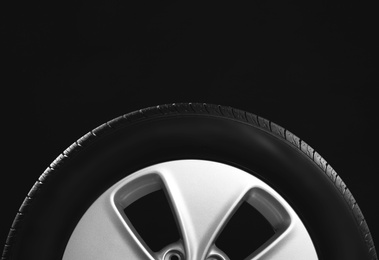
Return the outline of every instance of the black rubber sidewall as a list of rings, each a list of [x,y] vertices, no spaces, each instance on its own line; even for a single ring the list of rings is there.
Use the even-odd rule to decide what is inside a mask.
[[[14,246],[12,259],[37,259],[42,260],[61,259],[66,245],[72,232],[80,218],[95,199],[113,184],[128,175],[140,169],[156,163],[180,159],[202,159],[216,161],[235,166],[256,175],[280,193],[292,206],[304,222],[316,247],[320,259],[341,259],[348,260],[365,259],[367,248],[358,227],[355,219],[343,198],[325,174],[317,165],[298,149],[282,139],[261,129],[242,122],[226,118],[204,115],[181,115],[147,119],[127,125],[97,140],[74,156],[55,172],[33,203],[23,224],[20,235]]]

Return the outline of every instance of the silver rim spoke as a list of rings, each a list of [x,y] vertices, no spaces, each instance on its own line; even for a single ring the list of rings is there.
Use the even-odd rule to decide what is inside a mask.
[[[154,259],[150,254],[146,247],[126,223],[122,215],[110,199],[112,195],[109,189],[89,208],[78,224],[72,235],[66,248],[63,260],[99,260],[110,259],[114,260],[135,259]]]
[[[161,174],[164,184],[174,208],[181,230],[187,254],[186,259],[204,259],[215,238],[231,215],[242,200],[244,196],[252,186],[248,180],[247,176],[235,168],[229,167],[225,165],[214,163],[207,163],[206,167],[202,164],[191,163],[190,165],[176,164],[165,170]]]
[[[262,249],[254,253],[255,256],[250,259],[254,260],[277,260],[290,259],[294,260],[313,259],[318,259],[313,245],[306,230],[305,230],[304,226],[295,219],[288,228],[284,230],[284,232],[277,233],[272,239],[262,246]]]

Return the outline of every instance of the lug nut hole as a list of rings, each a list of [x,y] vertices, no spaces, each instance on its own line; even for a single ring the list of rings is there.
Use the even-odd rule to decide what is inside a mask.
[[[173,254],[170,256],[170,260],[180,260],[180,258],[177,254]]]
[[[164,260],[184,260],[183,254],[180,252],[176,250],[172,250],[174,251],[169,251],[164,258]]]

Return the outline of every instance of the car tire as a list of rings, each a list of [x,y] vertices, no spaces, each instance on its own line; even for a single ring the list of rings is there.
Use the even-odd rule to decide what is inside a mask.
[[[277,193],[294,210],[306,229],[314,246],[318,259],[369,260],[377,259],[375,248],[367,224],[359,207],[353,196],[340,177],[318,152],[304,141],[286,129],[266,119],[244,111],[224,106],[196,103],[179,103],[146,108],[116,118],[94,129],[75,142],[56,158],[39,178],[26,197],[17,214],[10,230],[2,255],[3,260],[37,259],[42,260],[63,259],[68,244],[79,222],[98,198],[117,183],[143,169],[164,163],[185,160],[194,160],[200,162],[210,162],[232,167],[257,178]],[[180,253],[172,253],[172,259],[180,259]]]

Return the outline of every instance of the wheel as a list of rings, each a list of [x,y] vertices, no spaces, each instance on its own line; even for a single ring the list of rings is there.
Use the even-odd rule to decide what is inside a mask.
[[[287,259],[341,259],[348,260],[377,259],[373,242],[366,222],[350,191],[329,164],[305,142],[289,131],[274,123],[250,113],[229,107],[195,103],[185,103],[151,107],[121,116],[102,125],[91,131],[68,147],[43,173],[28,194],[14,220],[5,245],[2,259],[61,259],[65,260],[128,259],[190,260]]]

